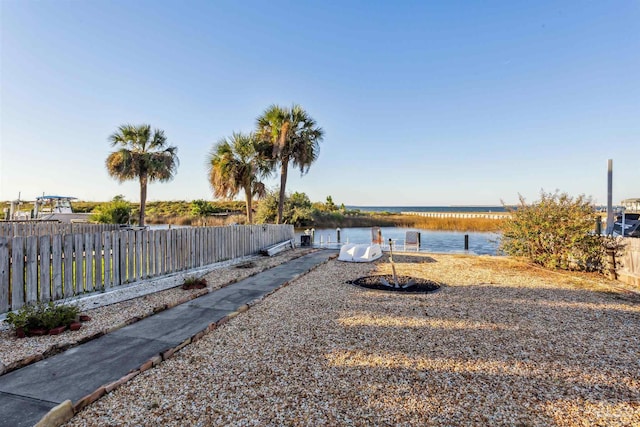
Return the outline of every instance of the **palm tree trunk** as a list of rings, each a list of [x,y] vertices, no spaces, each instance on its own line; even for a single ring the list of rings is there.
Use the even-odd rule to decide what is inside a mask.
[[[287,179],[288,166],[289,158],[283,158],[281,164],[281,173],[279,197],[278,206],[278,214],[276,224],[281,224],[283,220],[283,210],[285,198],[286,183]]]
[[[253,223],[252,218],[252,197],[251,186],[249,185],[245,187],[246,207],[246,212],[248,224],[252,224]]]
[[[140,176],[140,203],[139,222],[139,226],[145,226],[145,211],[146,207],[147,189],[147,175],[142,175],[144,176]]]

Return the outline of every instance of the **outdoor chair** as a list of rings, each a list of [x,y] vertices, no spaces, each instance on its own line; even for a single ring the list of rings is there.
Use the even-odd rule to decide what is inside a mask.
[[[380,227],[372,227],[372,243],[382,245],[382,233]]]
[[[420,246],[420,232],[414,231],[407,231],[405,237],[405,250],[414,249],[419,252]]]

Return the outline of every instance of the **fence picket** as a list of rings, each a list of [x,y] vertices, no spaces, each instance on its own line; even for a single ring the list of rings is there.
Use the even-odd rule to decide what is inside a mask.
[[[140,233],[141,243],[141,264],[140,277],[141,279],[149,277],[148,256],[148,241],[149,233],[145,231]]]
[[[128,273],[127,280],[129,282],[133,282],[136,280],[135,265],[136,261],[135,260],[135,231],[132,230],[127,233],[128,234],[127,239],[128,239],[127,250],[127,269]]]
[[[103,251],[104,253],[104,281],[103,283],[104,289],[110,289],[113,285],[113,276],[115,273],[115,263],[113,262],[112,245],[112,232],[104,232],[102,235],[104,243]]]
[[[74,258],[75,273],[74,290],[74,295],[80,294],[84,292],[84,253],[83,236],[79,234],[74,235],[75,239]]]
[[[159,244],[158,249],[158,253],[160,265],[160,274],[166,274],[167,272],[166,266],[167,261],[166,242],[166,236],[167,232],[163,230],[158,232]]]
[[[129,237],[129,232],[124,232],[122,233],[118,233],[118,237],[120,241],[119,259],[120,263],[120,268],[119,266],[120,273],[119,280],[118,284],[123,284],[128,282],[129,275],[127,268],[127,253]]]
[[[142,230],[134,232],[135,238],[135,256],[134,281],[137,281],[143,277],[142,260],[142,236],[144,232]]]
[[[39,301],[46,302],[51,300],[52,291],[51,290],[51,235],[43,235],[38,237],[39,241],[40,259],[40,263],[39,267],[40,271],[39,296]]]
[[[11,304],[13,309],[18,309],[24,305],[24,237],[17,237],[13,239],[11,248],[12,252],[11,257],[11,266],[12,270],[11,279]]]
[[[93,235],[89,233],[84,233],[83,236],[84,240],[85,266],[85,292],[94,292],[94,278],[93,276],[95,271],[93,251],[94,251],[93,242]]]
[[[94,256],[93,258],[95,267],[94,270],[94,290],[104,290],[103,277],[102,272],[104,259],[103,252],[102,237],[101,233],[97,232],[93,234],[93,252]]]
[[[0,313],[8,311],[10,309],[9,300],[9,284],[10,280],[9,273],[9,259],[10,255],[9,246],[9,239],[0,236]]]
[[[62,248],[63,236],[58,234],[52,236],[51,248],[52,256],[52,299],[57,300],[63,298],[64,293],[63,288],[63,252]]]
[[[26,275],[25,286],[26,284],[25,294],[26,304],[33,304],[37,302],[38,298],[38,237],[35,235],[31,235],[26,238]]]

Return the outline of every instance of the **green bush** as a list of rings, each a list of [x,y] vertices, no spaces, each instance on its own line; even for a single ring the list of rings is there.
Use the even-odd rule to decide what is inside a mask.
[[[528,205],[521,195],[519,204],[515,209],[504,205],[511,217],[503,222],[502,229],[501,250],[508,255],[524,257],[535,263],[548,268],[587,271],[604,271],[607,248],[611,247],[611,240],[594,234],[597,213],[590,198],[581,195],[574,199],[565,193],[546,193],[542,191],[540,200]]]
[[[92,221],[100,223],[119,224],[125,224],[129,223],[132,216],[132,205],[123,198],[122,194],[114,197],[112,201],[98,206],[94,210],[91,219]]]
[[[191,215],[198,217],[205,217],[214,213],[218,211],[206,200],[199,199],[191,201]]]
[[[283,224],[291,224],[297,227],[309,226],[313,224],[313,208],[308,196],[304,193],[296,192],[286,197],[283,212]],[[278,205],[278,192],[269,192],[260,202],[256,214],[256,223],[273,223],[276,221]]]
[[[49,330],[61,326],[68,326],[74,322],[79,313],[79,308],[74,305],[69,305],[61,304],[57,305],[52,302],[46,303],[29,304],[22,307],[16,312],[9,312],[5,321],[15,329],[22,329],[27,335],[31,331],[37,329],[42,329]]]

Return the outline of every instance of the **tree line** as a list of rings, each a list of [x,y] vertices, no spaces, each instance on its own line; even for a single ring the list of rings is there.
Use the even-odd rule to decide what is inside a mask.
[[[268,195],[264,180],[279,171],[280,180],[276,223],[282,224],[289,164],[299,169],[302,175],[306,174],[319,155],[320,142],[324,139],[324,131],[300,105],[293,104],[290,108],[271,104],[256,120],[255,130],[248,132],[232,132],[231,136],[220,139],[206,156],[208,178],[214,197],[230,200],[243,191],[245,196],[247,223],[253,223],[252,203],[254,198],[262,198]],[[119,149],[107,155],[106,166],[109,175],[121,182],[138,179],[140,186],[140,206],[138,224],[144,226],[148,183],[154,182],[168,182],[174,178],[179,165],[176,146],[169,145],[164,131],[158,129],[152,130],[149,124],[137,125],[126,124],[119,127],[117,131],[108,138],[111,144]]]

